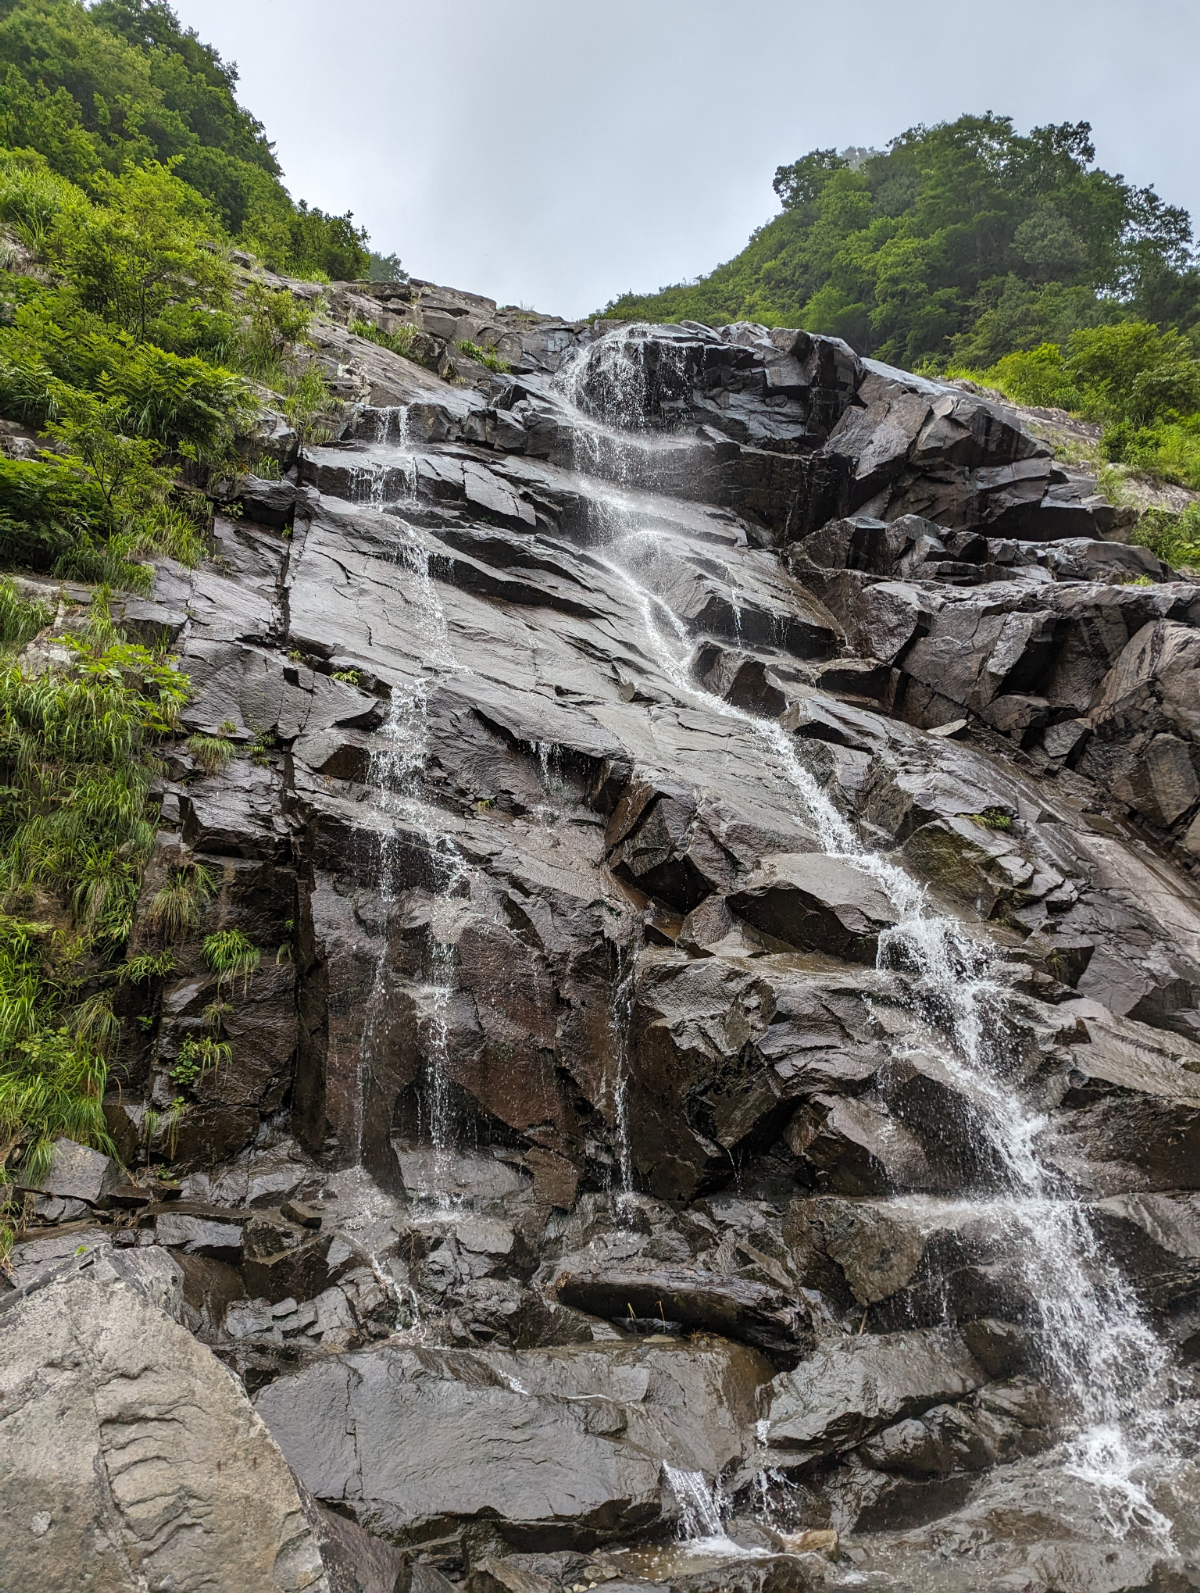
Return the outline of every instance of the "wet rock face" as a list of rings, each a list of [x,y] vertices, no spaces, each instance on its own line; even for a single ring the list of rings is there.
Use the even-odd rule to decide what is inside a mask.
[[[171,632],[195,687],[185,728],[231,739],[235,756],[208,773],[183,743],[172,749],[134,950],[162,950],[150,905],[164,883],[208,871],[201,923],[174,945],[174,971],[119,997],[123,1075],[106,1111],[127,1161],[181,1097],[171,1156],[183,1185],[139,1198],[93,1183],[48,1188],[13,1273],[23,1283],[70,1257],[79,1232],[114,1257],[169,1253],[178,1265],[185,1324],[241,1377],[302,1484],[331,1580],[387,1578],[401,1550],[434,1593],[444,1573],[481,1593],[554,1593],[604,1580],[584,1557],[674,1530],[682,1507],[661,1466],[716,1481],[763,1557],[746,1586],[816,1580],[779,1534],[840,1531],[847,1556],[819,1576],[974,1590],[980,1559],[999,1587],[1174,1587],[1190,1538],[1169,1551],[1149,1521],[1187,1516],[1187,1488],[1163,1459],[1152,1483],[1129,1461],[1122,1520],[1111,1487],[1060,1447],[1078,1428],[1118,1426],[1136,1455],[1169,1363],[1200,1356],[1196,1151],[1200,1144],[1200,762],[1192,678],[1200,588],[1104,533],[1112,521],[1073,491],[1039,443],[977,398],[859,360],[837,340],[751,327],[614,330],[566,324],[419,284],[333,285],[317,355],[349,404],[342,437],[299,454],[285,482],[235,482],[242,518],[216,520],[219,559],[191,573],[166,564],[129,623]],[[262,954],[248,978],[218,981],[201,937],[238,927]],[[218,1019],[233,1058],[181,1089],[178,1057]],[[359,318],[413,327],[418,366],[348,332]],[[507,372],[458,358],[463,339],[499,351]]]
[[[337,1357],[273,1384],[258,1396],[257,1407],[304,1484],[316,1496],[353,1513],[360,1524],[396,1543],[415,1543],[450,1532],[486,1513],[511,1548],[548,1551],[574,1545],[585,1549],[638,1531],[659,1518],[662,1461],[713,1475],[740,1452],[743,1431],[756,1415],[756,1390],[767,1366],[753,1353],[717,1342],[709,1350],[610,1344],[482,1356],[470,1351],[381,1348],[367,1355]]]

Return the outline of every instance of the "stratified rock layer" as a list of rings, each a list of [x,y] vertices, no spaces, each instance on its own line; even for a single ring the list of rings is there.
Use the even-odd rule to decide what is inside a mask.
[[[11,1593],[73,1593],[83,1586],[132,1593],[154,1586],[186,1593],[219,1586],[230,1593],[328,1593],[317,1539],[304,1518],[293,1480],[274,1441],[237,1383],[201,1344],[154,1302],[170,1292],[175,1269],[161,1249],[146,1258],[135,1251],[116,1264],[94,1259],[10,1304],[0,1316],[0,1496],[3,1500],[0,1576]]]

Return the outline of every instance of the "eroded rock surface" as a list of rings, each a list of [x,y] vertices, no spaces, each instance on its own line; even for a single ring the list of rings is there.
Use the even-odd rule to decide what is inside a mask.
[[[232,1593],[328,1593],[317,1539],[305,1520],[288,1465],[235,1379],[157,1301],[170,1298],[174,1268],[162,1249],[137,1264],[99,1261],[67,1268],[55,1281],[9,1302],[0,1316],[0,1493],[3,1499],[0,1570],[5,1588],[68,1592],[87,1584],[135,1593],[149,1586],[198,1591],[219,1584]]]

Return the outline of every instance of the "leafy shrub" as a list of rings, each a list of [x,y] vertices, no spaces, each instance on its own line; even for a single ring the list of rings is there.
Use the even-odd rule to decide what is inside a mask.
[[[1200,504],[1194,503],[1179,515],[1163,510],[1149,510],[1139,521],[1133,540],[1147,547],[1172,568],[1200,567]]]
[[[1139,428],[1128,422],[1120,422],[1105,428],[1101,441],[1102,451],[1108,460],[1125,465],[1136,474],[1194,489],[1200,489],[1200,415],[1193,415],[1181,420],[1163,422]]]
[[[282,373],[284,360],[293,346],[305,339],[312,317],[312,308],[285,289],[271,289],[261,282],[251,281],[244,290],[242,302],[243,323],[238,342],[237,358],[241,368],[257,379],[268,382],[278,381]]]
[[[19,1037],[9,1037],[0,1019],[0,1179],[0,1184],[11,1181],[10,1166],[14,1150],[19,1151],[19,1181],[34,1186],[49,1168],[53,1141],[61,1136],[116,1154],[107,1130],[101,1104],[107,1080],[107,1067],[102,1056],[66,1027],[28,1026]],[[7,996],[15,958],[19,958],[25,942],[0,922],[0,982]]]
[[[95,400],[119,430],[175,448],[185,445],[208,455],[226,448],[234,428],[248,419],[254,405],[243,381],[234,372],[193,356],[181,356],[106,325],[65,290],[52,290],[16,307],[12,326],[0,329],[0,406],[7,416],[41,427],[65,410],[79,413]]]
[[[145,338],[148,324],[174,303],[200,303],[220,309],[227,301],[233,275],[221,249],[220,227],[204,199],[163,165],[150,161],[119,174],[95,173],[89,181],[98,203],[77,202],[60,210],[45,242],[50,262],[65,272],[85,306],[139,339]]]
[[[0,221],[11,227],[19,239],[35,253],[42,253],[62,211],[83,200],[79,190],[29,151],[0,151]]]
[[[75,639],[75,662],[70,669],[27,678],[16,665],[0,673],[0,769],[11,792],[0,820],[0,890],[11,892],[34,886],[56,889],[68,898],[75,918],[95,940],[118,942],[128,935],[140,870],[149,854],[154,832],[147,813],[147,793],[153,766],[142,749],[147,735],[170,730],[186,693],[186,679],[136,644],[120,643],[96,650]]]
[[[333,428],[330,421],[339,405],[332,397],[320,370],[314,362],[304,366],[298,376],[285,378],[281,386],[284,414],[304,442],[318,446],[333,437]]]
[[[229,1061],[232,1055],[232,1045],[217,1040],[210,1035],[194,1036],[189,1035],[182,1042],[177,1053],[176,1061],[168,1071],[168,1076],[175,1084],[192,1088],[201,1081],[209,1070],[218,1068],[221,1064]]]
[[[106,538],[115,526],[102,490],[60,461],[43,463],[0,458],[0,557],[10,562],[46,571],[72,546]]]
[[[982,372],[953,367],[952,372],[997,387],[1014,402],[1067,409],[1106,423],[1100,444],[1104,457],[1151,478],[1200,488],[1200,364],[1189,341],[1177,333],[1138,321],[1074,331],[1064,349],[1049,343],[1027,351],[1008,354]]]

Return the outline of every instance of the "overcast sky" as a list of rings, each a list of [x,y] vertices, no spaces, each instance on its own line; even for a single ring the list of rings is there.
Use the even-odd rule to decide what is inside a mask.
[[[736,253],[777,207],[770,184],[775,168],[816,147],[883,144],[907,127],[989,109],[1013,116],[1019,127],[1083,118],[1092,122],[1099,163],[1200,214],[1197,62],[1200,58],[1200,4],[1195,0],[1007,0],[1004,4],[850,0],[173,0],[179,17],[240,68],[239,97],[268,128],[293,195],[339,213],[350,208],[381,252],[397,252],[411,274],[569,317],[585,315],[628,288],[648,290],[701,274]]]

